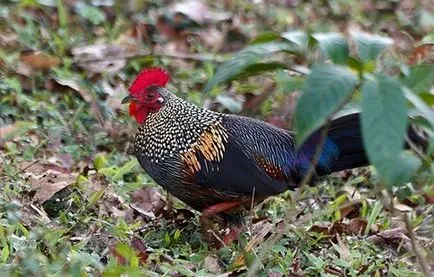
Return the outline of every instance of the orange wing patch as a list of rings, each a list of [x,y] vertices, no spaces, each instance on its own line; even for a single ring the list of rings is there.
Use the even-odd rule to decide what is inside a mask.
[[[184,163],[188,169],[190,173],[194,174],[199,171],[201,167],[197,154],[200,152],[207,161],[220,161],[223,157],[225,149],[225,143],[227,142],[228,136],[226,131],[223,126],[219,123],[206,129],[201,135],[197,142],[193,143],[190,148],[181,154]]]
[[[267,159],[262,156],[256,156],[256,160],[258,164],[271,178],[279,180],[284,180],[286,179],[284,174],[283,173],[281,168],[280,167],[273,164],[267,160]]]

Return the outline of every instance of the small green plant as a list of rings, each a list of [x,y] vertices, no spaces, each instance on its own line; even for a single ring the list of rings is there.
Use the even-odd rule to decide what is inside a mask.
[[[390,186],[402,184],[410,180],[422,165],[422,160],[431,163],[430,155],[434,149],[434,111],[430,108],[431,102],[424,96],[428,94],[434,79],[434,66],[425,64],[411,65],[396,60],[394,68],[387,68],[385,60],[390,59],[385,52],[394,43],[390,38],[361,32],[352,32],[351,37],[356,50],[351,54],[349,43],[344,36],[338,33],[316,33],[310,34],[300,31],[291,31],[280,34],[265,34],[255,39],[248,47],[236,54],[217,69],[213,77],[205,87],[205,91],[209,91],[217,85],[232,80],[283,69],[292,70],[289,64],[275,61],[272,56],[283,53],[306,60],[310,57],[319,56],[319,58],[309,61],[311,68],[305,68],[305,76],[301,82],[299,77],[297,81],[302,92],[295,113],[295,128],[299,146],[314,131],[338,113],[345,109],[350,102],[353,109],[360,110],[361,114],[363,139],[369,159],[379,172],[384,182]],[[405,138],[411,115],[413,124],[420,126],[430,137],[429,155],[419,156],[404,150]],[[289,89],[294,89],[294,80],[292,76],[283,77],[281,73],[278,80]]]

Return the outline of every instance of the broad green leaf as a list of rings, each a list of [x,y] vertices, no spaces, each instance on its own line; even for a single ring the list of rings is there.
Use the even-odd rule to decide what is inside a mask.
[[[355,32],[355,31],[350,33],[355,42],[357,49],[358,55],[362,61],[366,62],[375,60],[380,53],[387,47],[391,46],[393,44],[393,40],[390,38],[377,35],[369,34],[361,31]]]
[[[399,81],[384,75],[376,74],[378,75],[368,75],[362,87],[362,116],[361,114],[363,139],[368,158],[377,169],[387,183],[391,184],[400,181],[391,165],[396,165],[404,146],[405,137],[407,128],[407,107],[402,88]]]
[[[235,77],[243,73],[245,69],[252,65],[257,63],[263,58],[268,55],[278,52],[283,51],[295,51],[295,47],[293,44],[286,42],[267,42],[269,43],[254,44],[241,51],[236,54],[226,62],[220,66],[218,68],[215,74],[205,87],[205,92],[209,91],[216,86],[224,82],[231,80]]]
[[[297,30],[298,31],[290,31],[282,33],[281,37],[297,45],[298,50],[302,52],[306,51],[308,47],[309,39],[308,35],[305,32]]]
[[[434,106],[434,94],[428,93],[421,93],[417,95],[420,96],[420,97],[426,104],[430,106]]]
[[[275,32],[266,32],[268,33],[264,33],[258,36],[251,41],[250,44],[254,44],[261,43],[269,42],[281,39],[281,35],[279,33]]]
[[[269,72],[281,69],[285,69],[287,68],[284,64],[277,62],[270,62],[268,63],[256,63],[251,65],[246,68],[239,74],[233,77],[232,80],[240,79],[255,75],[257,75],[261,73]]]
[[[275,81],[279,90],[279,91],[283,92],[288,93],[298,90],[301,90],[305,80],[305,78],[300,76],[291,76],[287,73],[283,71],[279,71],[275,76]]]
[[[421,99],[419,95],[416,94],[412,91],[407,88],[403,88],[404,94],[408,101],[413,104],[422,117],[429,122],[434,128],[434,110],[433,110]]]
[[[321,126],[326,121],[327,117],[336,112],[350,96],[357,82],[357,78],[355,74],[343,67],[332,65],[320,65],[312,70],[305,82],[303,88],[303,92],[297,104],[295,116],[295,122],[297,133],[297,142],[300,146],[310,134]]]
[[[364,70],[364,66],[362,62],[358,59],[350,56],[347,61],[347,64],[350,68],[359,72],[362,72]]]
[[[412,90],[417,93],[429,92],[430,91],[434,81],[434,65],[424,64],[422,65],[417,65],[410,68],[409,75],[403,78],[403,83]]]
[[[217,96],[216,100],[220,103],[232,113],[239,113],[242,109],[242,102],[229,96],[221,94]]]
[[[348,59],[349,53],[349,49],[348,44],[346,40],[342,34],[336,33],[317,33],[313,34],[313,38],[317,41],[321,50],[326,53],[333,62],[337,64],[346,64]]]
[[[77,5],[78,14],[82,17],[90,21],[93,25],[97,25],[103,23],[106,19],[104,12],[102,12],[99,8],[89,5],[79,2]]]
[[[402,151],[399,155],[397,159],[390,163],[385,164],[385,168],[387,168],[387,174],[391,176],[391,179],[396,180],[395,182],[404,183],[410,181],[422,164],[421,160],[414,154],[410,152],[406,151]]]

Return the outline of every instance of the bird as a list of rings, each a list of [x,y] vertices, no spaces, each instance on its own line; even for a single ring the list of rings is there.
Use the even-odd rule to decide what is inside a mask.
[[[229,243],[237,238],[242,229],[242,213],[253,205],[270,197],[298,187],[308,171],[319,144],[321,148],[313,171],[315,178],[339,171],[368,165],[369,161],[363,145],[359,113],[353,113],[334,119],[329,124],[318,129],[300,146],[296,146],[295,133],[253,118],[219,112],[198,107],[180,98],[166,88],[170,78],[169,73],[163,68],[153,67],[142,70],[129,87],[129,94],[122,100],[122,104],[129,103],[129,113],[139,125],[134,141],[134,152],[141,166],[152,179],[171,194],[201,213],[201,221],[205,228],[210,228],[210,218],[217,217],[233,227],[223,239],[223,243]],[[326,137],[322,139],[323,129],[327,128]]]

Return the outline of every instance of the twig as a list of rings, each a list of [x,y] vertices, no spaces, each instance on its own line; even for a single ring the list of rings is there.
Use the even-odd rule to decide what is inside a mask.
[[[13,175],[10,177],[14,178],[23,172],[24,172],[29,168],[38,163],[40,162],[37,160],[36,160],[32,162],[28,165],[21,169]]]
[[[221,247],[225,247],[227,246],[225,242],[212,230],[207,230],[207,232],[211,234],[214,238],[215,239],[223,246]]]
[[[420,158],[424,160],[428,160],[426,156],[421,150],[420,152],[420,147],[419,147],[407,136],[405,137],[406,141],[410,147],[410,149],[414,151]]]
[[[434,276],[434,272],[430,270],[430,268],[427,263],[423,255],[422,250],[417,241],[417,239],[413,229],[410,223],[408,213],[403,213],[403,218],[408,234],[410,238],[412,249],[424,274],[427,277],[432,277]]]
[[[134,52],[126,53],[116,56],[106,57],[106,60],[121,60],[130,58],[134,58],[146,56],[162,57],[166,57],[170,58],[190,60],[204,62],[222,63],[225,60],[222,58],[213,56],[213,55],[196,54],[178,53],[165,53],[146,51],[138,51]],[[74,62],[79,63],[84,63],[104,61],[98,58],[91,58],[93,57],[85,59],[75,59]]]

